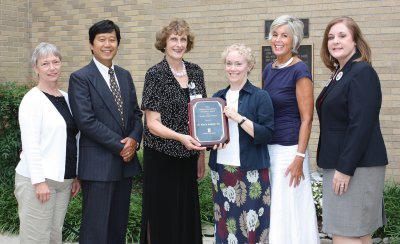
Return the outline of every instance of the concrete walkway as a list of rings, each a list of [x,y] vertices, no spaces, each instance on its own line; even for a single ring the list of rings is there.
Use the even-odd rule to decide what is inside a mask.
[[[0,244],[19,244],[19,241],[18,236],[13,236],[5,234],[0,234]],[[213,242],[214,238],[210,237],[204,237],[203,240],[203,244],[213,244]],[[66,244],[79,244],[77,243],[63,243]]]
[[[12,236],[4,234],[0,234],[0,244],[19,244],[19,241],[17,236]],[[203,240],[203,244],[213,244],[214,238],[212,237],[204,237]],[[333,243],[329,240],[321,240],[321,244],[330,244]],[[77,243],[64,243],[67,244],[79,244]]]
[[[203,244],[214,244],[214,237],[208,237],[214,234],[214,227],[211,225],[206,224],[205,226],[204,224],[202,230],[203,234],[207,236],[203,238]],[[19,241],[18,236],[12,236],[5,234],[1,234],[0,232],[0,244],[19,244]],[[321,239],[321,244],[331,244],[332,242],[331,240]],[[79,244],[77,243],[63,243],[66,244]]]

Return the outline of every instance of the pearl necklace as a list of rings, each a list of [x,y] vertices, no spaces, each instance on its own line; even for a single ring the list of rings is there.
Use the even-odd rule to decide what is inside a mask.
[[[182,60],[182,71],[179,72],[174,69],[170,66],[169,65],[171,72],[172,72],[174,76],[179,77],[183,77],[187,75],[187,74],[184,62]]]
[[[286,63],[278,65],[277,63],[276,65],[277,60],[275,60],[274,64],[274,68],[279,69],[285,68],[286,67],[290,64],[291,64],[294,58],[292,56]]]

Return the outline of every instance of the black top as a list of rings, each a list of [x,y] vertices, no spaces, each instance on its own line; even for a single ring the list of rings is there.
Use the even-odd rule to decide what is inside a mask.
[[[49,99],[53,104],[65,120],[67,128],[66,156],[65,171],[64,178],[67,179],[76,178],[77,154],[77,148],[76,137],[78,130],[71,113],[68,106],[67,102],[63,96],[59,96],[59,97],[51,95],[45,92],[43,92]]]
[[[182,89],[179,83],[173,75],[165,58],[161,62],[155,65],[148,70],[145,77],[145,82],[143,92],[141,109],[154,111],[160,113],[163,125],[179,133],[189,135],[188,116],[188,106],[189,98],[188,89]],[[144,135],[144,145],[171,156],[181,158],[185,158],[199,154],[194,150],[188,150],[178,141],[161,138],[150,133],[145,118]],[[207,96],[204,81],[204,75],[203,71],[198,65],[184,61],[189,81],[192,87],[190,93],[202,95],[203,99]]]

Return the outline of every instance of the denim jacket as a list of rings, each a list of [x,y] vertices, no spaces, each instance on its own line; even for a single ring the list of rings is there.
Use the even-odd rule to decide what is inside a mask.
[[[239,93],[238,112],[240,114],[253,122],[254,132],[254,138],[252,137],[239,126],[239,137],[241,170],[252,170],[268,168],[270,164],[269,154],[267,144],[272,138],[274,126],[274,115],[272,102],[268,93],[252,84],[247,80],[246,84],[242,88]],[[209,160],[209,166],[212,170],[216,170],[217,166],[217,156],[218,150],[211,150]],[[226,100],[226,94],[230,87],[228,87],[217,92],[213,96]]]

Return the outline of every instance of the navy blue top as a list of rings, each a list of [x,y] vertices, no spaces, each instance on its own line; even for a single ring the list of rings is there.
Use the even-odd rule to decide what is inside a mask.
[[[268,93],[253,85],[248,80],[239,93],[238,113],[246,117],[253,122],[254,130],[254,138],[252,137],[239,126],[239,139],[241,170],[252,170],[268,168],[270,164],[269,154],[267,145],[272,137],[274,124],[274,115],[272,103]],[[209,165],[212,170],[216,170],[217,164],[217,156],[218,150],[211,150],[209,161]],[[226,94],[230,87],[228,87],[215,93],[212,97],[219,97],[226,100]]]
[[[296,95],[296,81],[304,77],[312,79],[311,75],[306,64],[302,61],[290,66],[280,69],[276,69],[272,68],[272,63],[268,64],[264,70],[262,76],[264,83],[264,88],[269,94],[272,100],[275,116],[274,124],[275,124],[274,134],[270,144],[277,144],[285,146],[298,145],[298,139],[301,122]]]

